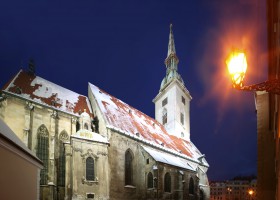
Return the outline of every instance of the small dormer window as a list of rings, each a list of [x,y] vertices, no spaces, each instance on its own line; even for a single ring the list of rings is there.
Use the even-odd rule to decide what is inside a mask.
[[[162,102],[162,107],[166,105],[167,105],[168,101],[168,100],[167,96]]]
[[[20,87],[17,87],[16,90],[16,94],[22,94],[22,91]]]

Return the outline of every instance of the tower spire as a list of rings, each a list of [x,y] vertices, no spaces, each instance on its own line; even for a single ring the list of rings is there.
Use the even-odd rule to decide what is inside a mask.
[[[170,70],[173,70],[177,71],[177,67],[179,60],[176,54],[174,38],[172,28],[172,26],[174,25],[170,24],[170,31],[169,38],[168,49],[167,58],[165,60],[165,64],[167,69],[167,73],[169,73]]]
[[[172,28],[172,22],[170,25],[169,43],[168,45],[168,49],[167,58],[170,54],[174,53],[172,54],[176,54],[174,39]]]
[[[180,138],[190,141],[190,108],[190,103],[191,97],[189,92],[186,88],[183,80],[181,76],[178,72],[178,64],[179,60],[176,54],[172,24],[170,24],[170,29],[168,45],[168,50],[167,57],[165,60],[166,70],[166,74],[161,83],[160,88],[158,95],[154,98],[153,102],[155,103],[155,118],[165,126],[165,128],[170,135],[174,135]]]
[[[184,83],[179,73],[178,72],[178,66],[179,60],[176,54],[174,38],[172,27],[174,26],[171,24],[170,24],[170,29],[168,46],[168,50],[167,57],[164,62],[166,66],[166,75],[161,84],[160,89],[161,90],[163,90],[168,84],[170,82],[175,79],[179,80],[184,86]]]

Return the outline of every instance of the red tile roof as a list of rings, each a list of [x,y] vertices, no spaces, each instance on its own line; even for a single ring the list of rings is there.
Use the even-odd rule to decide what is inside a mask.
[[[111,127],[122,132],[128,133],[133,137],[138,137],[144,140],[152,145],[161,146],[166,149],[188,157],[188,158],[198,161],[198,158],[202,156],[202,155],[192,142],[177,137],[172,135],[168,134],[163,125],[154,119],[141,112],[109,94],[103,91],[97,87],[89,83],[90,89],[98,104],[98,105],[102,112],[106,122],[107,122],[107,126]],[[204,160],[205,165],[208,165],[205,159]]]
[[[77,114],[85,109],[88,114],[92,115],[91,109],[88,98],[84,96],[62,87],[44,79],[38,76],[32,75],[22,70],[20,70],[18,74],[8,83],[4,86],[3,91],[5,92],[12,93],[19,96],[24,98],[38,103],[43,105],[47,105],[62,111],[73,114]]]

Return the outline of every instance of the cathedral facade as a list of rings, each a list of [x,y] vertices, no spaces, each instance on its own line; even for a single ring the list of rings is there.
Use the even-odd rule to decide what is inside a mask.
[[[176,54],[173,32],[170,26],[170,31],[167,57],[165,61],[166,69],[166,74],[161,83],[159,92],[154,99],[155,107],[155,120],[92,84],[88,84],[88,96],[84,96],[55,84],[35,75],[33,69],[26,72],[22,70],[3,87],[0,98],[0,117],[16,134],[30,150],[34,152],[44,165],[40,173],[40,199],[53,199],[57,200],[68,199],[78,200],[91,199],[105,200],[168,199],[181,200],[185,199],[196,200],[209,199],[210,193],[207,172],[209,165],[204,156],[190,140],[190,106],[191,96],[178,72],[178,58]]]

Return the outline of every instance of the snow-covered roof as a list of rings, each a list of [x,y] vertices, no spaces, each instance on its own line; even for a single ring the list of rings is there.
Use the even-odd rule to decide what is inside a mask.
[[[42,164],[42,163],[31,150],[27,148],[27,147],[16,135],[8,126],[8,125],[3,122],[1,118],[0,120],[0,135],[6,139],[10,142],[15,146],[22,150],[24,152],[28,155],[34,158],[38,163]]]
[[[175,166],[189,170],[193,171],[197,171],[191,165],[189,161],[180,157],[157,150],[143,146],[142,146],[144,149],[155,161],[163,163],[170,165]]]
[[[19,72],[9,83],[4,86],[3,90],[4,92],[13,93],[13,94],[32,101],[40,104],[49,106],[62,111],[73,114],[77,114],[85,109],[87,113],[91,115],[92,113],[88,98],[85,96],[72,91],[55,84],[40,77],[32,75],[22,70],[19,71]]]
[[[146,144],[156,147],[163,147],[160,149],[164,149],[168,152],[172,152],[195,161],[200,163],[200,160],[198,160],[202,155],[192,142],[177,137],[172,135],[168,134],[163,125],[154,119],[141,112],[109,94],[100,89],[93,84],[89,83],[89,87],[92,93],[95,98],[98,105],[102,112],[108,127],[123,133],[144,142]],[[207,162],[203,157],[202,161],[205,166],[209,166]]]
[[[102,143],[109,144],[109,143],[106,137],[103,136],[97,133],[93,132],[90,131],[85,129],[82,129],[72,135],[70,136],[73,137],[83,139],[84,139],[96,142]]]

